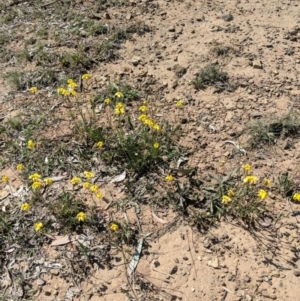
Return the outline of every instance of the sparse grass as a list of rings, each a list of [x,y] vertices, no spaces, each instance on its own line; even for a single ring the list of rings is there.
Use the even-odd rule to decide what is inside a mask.
[[[298,114],[292,111],[280,117],[274,118],[270,121],[259,120],[250,125],[249,132],[250,137],[248,142],[251,148],[255,148],[260,146],[264,144],[269,145],[275,144],[279,138],[284,138],[293,137],[299,133],[300,129],[300,120]]]
[[[199,75],[194,79],[192,83],[196,89],[203,89],[207,86],[213,86],[219,83],[223,83],[227,82],[228,78],[228,76],[227,72],[222,71],[219,66],[215,64],[212,64],[205,67],[199,71]]]

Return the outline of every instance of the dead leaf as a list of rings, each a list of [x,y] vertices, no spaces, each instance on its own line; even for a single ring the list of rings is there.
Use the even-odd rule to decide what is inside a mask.
[[[111,180],[111,183],[119,182],[123,181],[126,177],[126,171],[123,172],[123,173],[115,177]]]
[[[160,223],[165,224],[169,223],[169,222],[162,219],[155,215],[156,214],[152,212],[152,215],[155,221]]]
[[[51,246],[57,246],[66,244],[76,241],[79,237],[78,235],[74,236],[71,236],[67,235],[65,236],[55,236],[55,240],[53,242],[52,240]]]

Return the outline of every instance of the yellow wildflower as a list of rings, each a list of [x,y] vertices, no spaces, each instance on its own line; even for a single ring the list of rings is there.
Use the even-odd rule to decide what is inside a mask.
[[[229,197],[233,197],[235,194],[233,190],[231,189],[229,189],[227,193]]]
[[[258,182],[258,177],[254,176],[246,176],[243,180],[244,183],[255,184],[256,184],[257,180]]]
[[[173,181],[173,176],[171,175],[167,175],[165,178],[166,181],[169,182]]]
[[[227,204],[233,200],[229,197],[230,196],[224,195],[222,197],[222,203],[226,205]]]
[[[147,111],[147,106],[145,105],[141,105],[143,106],[140,106],[139,110],[144,113]]]
[[[98,141],[96,145],[100,148],[102,148],[104,146],[104,142],[103,141],[99,141],[99,143]]]
[[[20,163],[21,164],[17,164],[16,169],[20,171],[24,170],[24,165]]]
[[[271,180],[269,179],[265,179],[264,178],[263,183],[265,186],[270,186],[271,184]]]
[[[39,181],[41,177],[41,175],[37,173],[35,173],[31,175],[30,174],[29,179],[32,180],[34,182]]]
[[[36,232],[40,231],[43,227],[43,223],[42,222],[38,222],[34,224],[34,227]]]
[[[95,193],[99,190],[98,186],[96,185],[91,185],[90,188],[91,191]]]
[[[118,231],[119,229],[119,228],[118,224],[114,223],[113,222],[110,226],[110,229],[113,231]]]
[[[69,181],[74,185],[78,185],[81,181],[82,180],[78,177],[74,177]]]
[[[106,98],[104,101],[105,104],[109,105],[111,103],[111,99],[110,98]]]
[[[153,126],[153,129],[159,131],[161,130],[161,126],[158,124],[156,122]]]
[[[243,168],[245,172],[247,172],[251,170],[252,168],[253,167],[249,164],[245,164],[244,166],[243,164]]]
[[[93,172],[88,171],[84,171],[84,174],[85,176],[88,180],[96,176],[95,175]]]
[[[147,119],[148,119],[147,115],[145,114],[141,114],[138,118],[139,120],[143,122]]]
[[[25,203],[24,202],[21,206],[21,210],[26,212],[27,211],[29,210],[31,206],[29,205],[31,204]]]
[[[28,90],[34,94],[38,92],[38,91],[37,87],[32,87]]]
[[[35,144],[33,141],[34,140],[28,140],[27,145],[28,148],[32,150],[33,148],[34,150]]]
[[[3,175],[2,177],[2,181],[5,183],[8,183],[9,181],[9,177],[7,175]]]
[[[97,192],[96,197],[98,198],[102,198],[103,194],[102,192]]]
[[[58,94],[62,94],[62,96],[65,89],[61,87],[57,89],[57,92]]]
[[[183,105],[183,101],[182,100],[178,100],[176,103],[177,108],[178,107],[182,107]]]
[[[153,147],[156,149],[158,149],[160,146],[161,145],[157,142],[153,144]]]
[[[72,96],[76,97],[77,96],[77,92],[75,90],[71,90],[70,93]]]
[[[120,115],[120,114],[124,114],[125,112],[125,111],[123,103],[119,102],[116,104],[115,110],[115,114]]]
[[[68,81],[68,87],[72,89],[74,89],[78,86],[72,79],[68,79],[67,83]]]
[[[148,105],[148,101],[146,100],[144,100],[143,103],[144,106],[147,106]]]
[[[154,121],[148,118],[146,118],[143,122],[144,124],[149,126],[150,127],[154,127],[155,123]]]
[[[257,193],[258,197],[262,200],[265,200],[267,197],[267,192],[265,190],[261,189],[258,191],[258,195]]]
[[[300,202],[300,193],[295,193],[293,196],[293,200],[296,201]]]
[[[84,182],[83,185],[84,188],[89,189],[91,186],[92,185],[88,182]]]
[[[91,74],[85,73],[87,74],[83,74],[82,77],[83,80],[89,80],[91,78]]]
[[[76,217],[78,220],[78,221],[82,221],[83,222],[86,218],[86,214],[83,212],[79,212]]]
[[[51,185],[53,182],[52,178],[46,178],[45,180],[44,178],[44,183],[47,185]]]
[[[34,181],[36,182],[33,182],[32,187],[33,190],[37,190],[38,189],[42,186],[42,182],[38,181]]]
[[[115,96],[119,98],[124,97],[123,93],[119,91],[115,93]]]

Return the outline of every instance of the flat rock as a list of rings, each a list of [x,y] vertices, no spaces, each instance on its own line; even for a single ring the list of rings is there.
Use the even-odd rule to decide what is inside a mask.
[[[263,68],[262,64],[260,60],[254,60],[252,64],[253,68],[258,69],[262,69]]]
[[[209,259],[207,263],[208,265],[209,266],[217,269],[218,267],[219,269],[219,263],[218,258],[214,258],[210,260]]]

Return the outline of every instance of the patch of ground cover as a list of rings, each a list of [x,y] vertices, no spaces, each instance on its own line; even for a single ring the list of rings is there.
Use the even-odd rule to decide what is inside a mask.
[[[93,67],[96,63],[110,61],[118,58],[118,50],[125,41],[132,38],[134,34],[143,35],[150,31],[150,27],[141,21],[126,21],[126,25],[122,24],[117,24],[104,15],[98,16],[97,10],[102,11],[102,3],[88,2],[83,6],[75,2],[63,1],[62,3],[54,2],[48,5],[35,1],[28,3],[26,9],[18,5],[3,9],[1,13],[3,17],[3,24],[1,32],[2,54],[2,62],[15,69],[6,73],[6,78],[15,90],[23,90],[31,86],[48,87],[56,87],[68,78],[78,78]],[[124,3],[119,2],[104,5],[110,7],[122,7]],[[23,29],[26,33],[25,39],[19,34]]]

